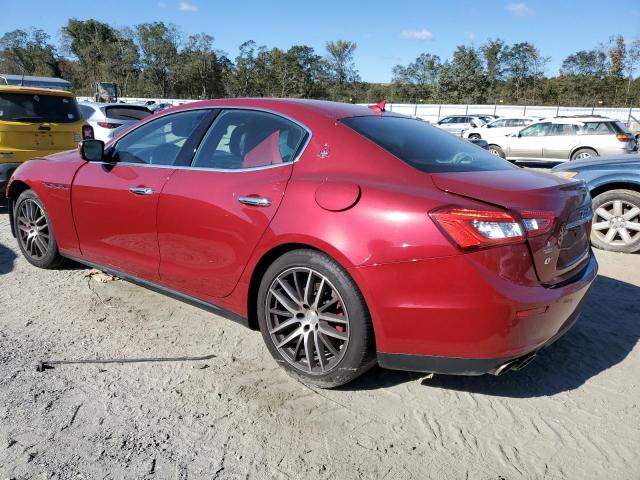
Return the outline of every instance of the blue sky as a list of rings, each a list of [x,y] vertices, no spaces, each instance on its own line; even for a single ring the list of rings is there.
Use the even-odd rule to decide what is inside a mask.
[[[617,34],[622,34],[628,39],[640,39],[640,0],[618,0],[614,2],[598,0],[565,1],[559,0],[501,0],[393,1],[325,0],[321,1],[279,0],[127,0],[57,0],[53,1],[21,0],[2,0],[3,13],[0,17],[0,32],[33,26],[44,29],[57,41],[61,27],[71,18],[87,19],[92,17],[120,27],[158,20],[173,23],[185,34],[205,32],[215,37],[217,48],[224,50],[233,58],[240,43],[253,38],[257,43],[286,49],[295,44],[306,44],[323,53],[325,41],[341,38],[357,42],[356,63],[363,80],[385,82],[391,80],[391,69],[396,63],[406,64],[422,52],[430,52],[447,59],[459,44],[481,44],[488,38],[500,37],[508,42],[531,41],[551,60],[547,73],[555,75],[564,57],[581,49],[589,49]]]

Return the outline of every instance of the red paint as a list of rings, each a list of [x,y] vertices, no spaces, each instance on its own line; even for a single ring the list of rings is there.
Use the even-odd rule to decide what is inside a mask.
[[[518,171],[429,174],[420,173],[337,121],[341,118],[358,115],[394,115],[352,105],[302,100],[224,99],[180,106],[144,120],[141,124],[182,109],[239,107],[266,109],[299,121],[313,133],[305,152],[295,164],[273,165],[266,169],[224,172],[117,165],[113,167],[83,162],[76,151],[25,163],[16,172],[8,194],[15,192],[16,181],[26,183],[38,193],[49,213],[62,252],[106,264],[247,316],[250,284],[257,263],[274,248],[297,243],[324,251],[348,270],[363,294],[372,316],[378,351],[476,358],[509,356],[533,350],[558,334],[577,311],[596,273],[595,259],[590,255],[578,267],[557,271],[553,266],[561,251],[562,227],[584,198],[575,185],[546,174]],[[521,222],[520,212],[553,212],[553,225],[519,242],[465,253],[452,243],[428,215],[445,206],[480,211],[505,211]],[[254,159],[245,159],[247,168],[260,161],[256,156],[273,154],[277,146],[276,139],[267,139]],[[246,206],[237,200],[246,195],[271,199],[269,207]],[[130,194],[129,187],[152,187],[154,194],[146,197]],[[548,289],[542,283],[554,283],[576,275],[567,285]],[[43,182],[70,186],[67,190],[43,187]]]

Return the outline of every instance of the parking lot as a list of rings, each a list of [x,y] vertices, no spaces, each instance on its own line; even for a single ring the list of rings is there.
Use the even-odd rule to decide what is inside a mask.
[[[524,370],[499,377],[488,376],[468,378],[424,375],[374,369],[357,381],[338,390],[312,390],[291,379],[272,361],[259,334],[198,309],[119,280],[103,282],[80,266],[69,264],[57,271],[42,271],[26,264],[11,236],[5,208],[0,215],[0,478],[284,478],[448,478],[495,479],[534,478],[638,478],[640,474],[640,414],[639,410],[640,326],[640,256],[597,252],[601,271],[577,326]],[[216,355],[208,360],[119,364],[60,365],[44,372],[35,371],[39,359],[171,357]]]

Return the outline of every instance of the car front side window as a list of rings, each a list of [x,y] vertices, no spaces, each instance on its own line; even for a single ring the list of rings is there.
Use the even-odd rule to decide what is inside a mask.
[[[207,114],[207,110],[191,110],[167,115],[149,122],[131,132],[118,141],[110,154],[111,161],[125,163],[155,165],[175,165],[181,150],[186,141],[202,121]]]
[[[520,137],[533,137],[546,136],[550,129],[552,123],[546,122],[534,124],[524,129],[520,132]]]
[[[230,109],[222,112],[216,119],[205,136],[191,166],[198,168],[234,170],[263,167],[291,162],[295,156],[306,136],[306,131],[300,126],[280,116],[266,112],[240,109]]]

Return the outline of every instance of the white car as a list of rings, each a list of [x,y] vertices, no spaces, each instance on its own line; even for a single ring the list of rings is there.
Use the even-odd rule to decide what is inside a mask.
[[[153,114],[152,111],[144,106],[119,103],[110,103],[80,102],[79,107],[84,118],[93,129],[95,139],[101,140],[105,143],[115,137],[124,130],[133,124]]]
[[[504,117],[496,119],[479,127],[471,128],[467,129],[462,132],[462,137],[470,139],[484,139],[504,136],[516,133],[526,126],[527,126],[538,120],[538,118],[532,117]]]
[[[470,128],[480,127],[486,123],[479,115],[453,115],[451,116],[444,117],[433,125],[437,127],[457,136],[461,136],[463,131]]]

